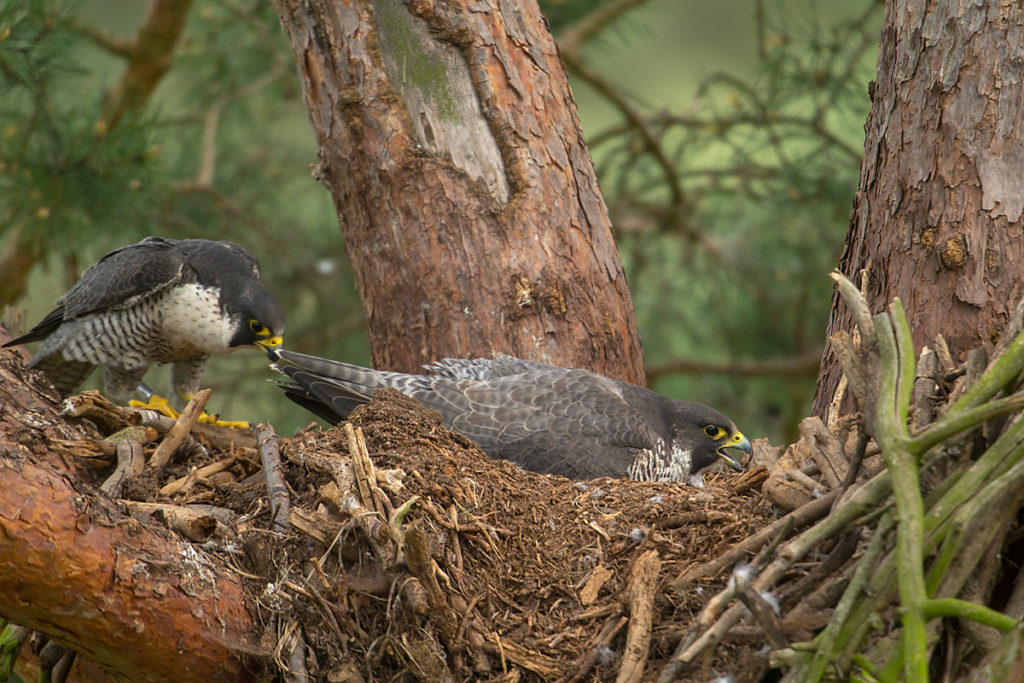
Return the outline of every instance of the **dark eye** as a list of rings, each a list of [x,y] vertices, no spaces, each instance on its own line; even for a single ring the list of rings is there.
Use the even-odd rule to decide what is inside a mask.
[[[706,435],[713,439],[717,439],[721,437],[724,433],[723,429],[715,425],[707,425],[703,430]]]
[[[258,335],[262,335],[266,334],[266,327],[256,319],[250,319],[249,324],[251,331]]]

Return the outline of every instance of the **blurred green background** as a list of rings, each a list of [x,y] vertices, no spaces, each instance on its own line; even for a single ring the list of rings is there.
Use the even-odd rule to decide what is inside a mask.
[[[804,0],[631,1],[553,0],[541,3],[563,55],[630,281],[652,387],[665,394],[710,403],[732,417],[749,436],[787,442],[809,409],[831,298],[829,272],[838,261],[856,188],[882,15],[882,4],[865,0],[823,3]],[[289,45],[272,4],[259,0],[199,0],[192,5],[172,67],[148,101],[108,129],[98,129],[107,96],[126,68],[121,54],[146,18],[150,6],[133,0],[66,2],[15,0],[0,5],[0,306],[10,304],[5,318],[26,327],[39,320],[85,268],[109,250],[151,234],[233,240],[253,250],[288,317],[287,347],[362,364],[370,361],[362,312],[330,197],[311,177],[316,148]],[[310,423],[311,416],[282,399],[260,353],[243,351],[210,362],[204,380],[216,389],[211,407],[229,418],[272,421],[282,434]],[[166,391],[166,368],[150,370],[147,381]]]

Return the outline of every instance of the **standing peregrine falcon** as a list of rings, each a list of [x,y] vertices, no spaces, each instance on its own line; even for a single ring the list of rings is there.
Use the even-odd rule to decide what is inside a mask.
[[[570,369],[504,356],[493,359],[448,359],[425,367],[433,375],[417,375],[383,372],[279,349],[270,354],[277,362],[272,366],[292,380],[281,384],[290,399],[334,424],[382,387],[391,387],[442,413],[445,425],[476,441],[491,457],[509,460],[526,469],[578,479],[601,477],[626,477],[646,481],[687,481],[700,485],[703,471],[721,459],[737,470],[743,465],[725,450],[734,447],[749,454],[752,446],[730,419],[706,405],[668,398],[647,389],[580,369]]]
[[[193,239],[181,240],[149,237],[138,243],[114,250],[85,271],[77,283],[57,301],[57,307],[26,334],[3,345],[8,346],[36,340],[46,340],[29,365],[43,372],[64,396],[77,388],[98,365],[104,365],[104,393],[114,401],[125,402],[138,386],[151,363],[171,363],[172,389],[185,401],[198,390],[202,372],[209,357],[253,345],[269,349],[280,346],[285,325],[284,315],[273,296],[260,281],[258,263],[248,251],[230,242]]]

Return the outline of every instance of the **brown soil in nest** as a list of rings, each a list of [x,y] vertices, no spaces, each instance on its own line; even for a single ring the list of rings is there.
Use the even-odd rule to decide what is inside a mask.
[[[282,441],[282,455],[292,493],[293,519],[303,532],[278,535],[252,526],[242,531],[243,544],[261,581],[254,583],[254,596],[263,607],[297,617],[317,658],[315,677],[325,680],[388,680],[410,674],[422,680],[543,679],[614,680],[622,657],[630,614],[626,586],[635,561],[653,549],[660,564],[654,595],[650,647],[644,678],[650,680],[673,651],[692,617],[729,577],[674,595],[667,585],[687,567],[710,559],[776,518],[756,492],[740,493],[718,474],[702,489],[687,485],[607,479],[580,482],[523,471],[508,462],[489,459],[475,444],[444,429],[439,414],[391,390],[382,390],[373,402],[353,413],[352,424],[362,429],[380,486],[362,500],[350,480],[349,438],[342,426]],[[757,680],[767,665],[758,640],[724,645],[688,681],[728,674],[739,680]],[[267,593],[267,583],[289,593],[286,581],[294,585],[287,597]]]

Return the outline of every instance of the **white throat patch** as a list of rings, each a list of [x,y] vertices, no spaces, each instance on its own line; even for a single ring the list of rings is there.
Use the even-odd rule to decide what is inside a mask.
[[[664,443],[660,442],[657,451],[650,449],[645,449],[639,452],[627,471],[630,478],[641,481],[686,481],[692,483],[691,478],[695,473],[692,472],[692,451],[688,449],[683,449],[673,444],[670,453],[666,456]]]
[[[162,306],[162,333],[159,338],[166,346],[171,356],[191,353],[217,355],[229,352],[228,345],[233,335],[231,320],[221,314],[219,299],[216,291],[193,283],[179,286],[170,290]]]

